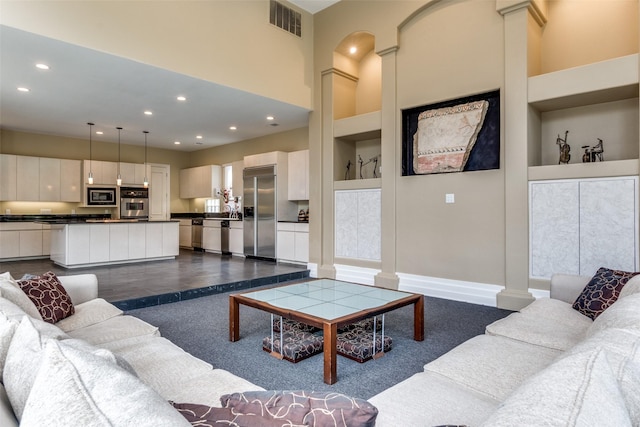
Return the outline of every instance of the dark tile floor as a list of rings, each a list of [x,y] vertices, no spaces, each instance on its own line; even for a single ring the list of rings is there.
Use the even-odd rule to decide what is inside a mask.
[[[0,262],[0,272],[8,271],[18,280],[24,273],[37,274],[52,271],[58,275],[69,275],[85,273],[94,273],[98,277],[99,289],[99,296],[113,303],[123,309],[130,309],[172,302],[234,290],[242,290],[257,286],[304,278],[308,276],[308,270],[302,266],[220,255],[181,249],[178,258],[169,260],[83,268],[65,269],[47,259]]]

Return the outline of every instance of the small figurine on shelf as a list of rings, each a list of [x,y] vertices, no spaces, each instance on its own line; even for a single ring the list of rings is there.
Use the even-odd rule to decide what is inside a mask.
[[[557,138],[556,143],[559,147],[559,160],[558,164],[568,164],[571,158],[570,153],[570,146],[567,142],[568,130],[566,130],[564,139],[560,138],[559,133]]]
[[[351,160],[348,160],[346,167],[345,175],[344,179],[347,180],[351,179],[350,178],[350,172],[351,164],[352,166]]]
[[[592,147],[586,145],[581,147],[584,149],[584,153],[582,157],[583,163],[594,162],[599,161],[603,161],[603,151],[604,153],[603,144],[603,140],[597,137],[598,143]]]

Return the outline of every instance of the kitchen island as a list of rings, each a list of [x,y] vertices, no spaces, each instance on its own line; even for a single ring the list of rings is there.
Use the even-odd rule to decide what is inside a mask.
[[[113,220],[106,219],[101,221],[74,222],[64,223],[63,221],[50,223],[51,233],[50,259],[57,264],[66,268],[73,268],[168,259],[173,259],[179,254],[179,221],[147,221]]]

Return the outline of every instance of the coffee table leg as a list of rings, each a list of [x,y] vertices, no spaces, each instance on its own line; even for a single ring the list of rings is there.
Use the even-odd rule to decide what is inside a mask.
[[[424,296],[421,295],[414,305],[414,341],[424,341]]]
[[[234,296],[232,294],[229,298],[229,340],[233,342],[239,340],[239,305]]]
[[[324,358],[324,382],[327,384],[334,384],[337,380],[337,325],[325,323],[323,328],[324,336],[323,350]]]

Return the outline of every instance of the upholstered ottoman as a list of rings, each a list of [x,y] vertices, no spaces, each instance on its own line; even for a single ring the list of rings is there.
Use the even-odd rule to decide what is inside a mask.
[[[382,323],[381,318],[377,318],[374,324],[374,317],[370,317],[351,324],[349,324],[339,329],[338,332],[344,332],[352,330],[358,330],[358,329],[367,331],[372,332],[375,326],[376,331],[379,332],[382,330]]]
[[[308,332],[312,333],[315,332],[320,331],[320,329],[310,325],[297,321],[285,318],[282,317],[283,331],[292,331],[292,330]],[[273,321],[272,326],[274,332],[280,332],[280,317],[275,317]]]
[[[384,337],[378,332],[375,333],[375,353],[374,350],[374,332],[359,328],[342,332],[337,334],[337,353],[343,356],[362,363],[391,350],[392,346],[392,338],[386,335]]]
[[[323,340],[322,335],[317,335],[309,332],[292,329],[281,333],[275,333],[263,339],[263,350],[272,353],[278,354],[284,359],[294,363],[312,356],[323,351]],[[281,340],[283,344],[281,347]]]

